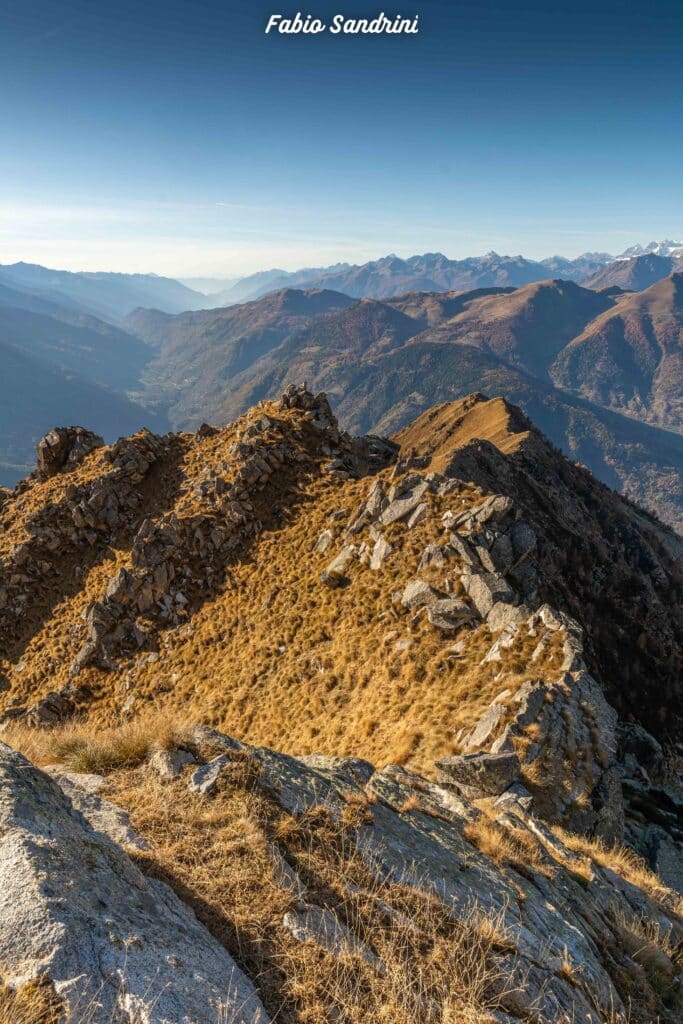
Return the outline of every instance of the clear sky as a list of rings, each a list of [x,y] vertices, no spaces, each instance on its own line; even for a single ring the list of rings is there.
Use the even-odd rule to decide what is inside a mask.
[[[152,0],[0,0],[0,262],[23,260],[71,269],[110,269],[167,273],[233,275],[274,266],[295,267],[439,250],[454,258],[495,250],[537,257],[597,250],[616,252],[635,242],[683,235],[683,2],[536,0],[433,3],[409,0],[301,4]],[[264,35],[270,13],[294,14],[297,9],[330,22],[332,13],[371,17],[381,11],[420,17],[418,36]]]

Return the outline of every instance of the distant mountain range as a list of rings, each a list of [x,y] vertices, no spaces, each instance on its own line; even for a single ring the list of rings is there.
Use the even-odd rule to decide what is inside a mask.
[[[232,419],[261,398],[276,394],[285,382],[304,380],[333,394],[344,425],[358,431],[395,431],[436,401],[452,400],[475,390],[503,396],[522,406],[561,449],[586,464],[605,482],[657,510],[670,522],[683,526],[682,286],[680,244],[666,241],[628,250],[616,259],[597,252],[570,261],[558,256],[539,262],[496,254],[456,261],[435,253],[403,260],[393,255],[364,265],[265,272],[228,285],[227,293],[265,292],[254,300],[216,308],[215,298],[170,279],[147,275],[72,273],[23,264],[0,266],[0,350],[5,370],[0,377],[0,483],[11,484],[31,468],[35,442],[50,426],[78,422],[110,439],[143,425],[160,431]],[[323,286],[272,289],[283,278],[289,281],[318,280]],[[196,282],[212,288],[215,278]],[[587,277],[583,287],[571,278]]]
[[[474,390],[504,397],[520,405],[567,454],[588,466],[599,477],[683,528],[683,435],[669,428],[679,426],[680,409],[673,396],[681,390],[675,351],[679,351],[683,314],[678,277],[638,295],[600,293],[560,279],[511,288],[478,289],[465,293],[412,292],[386,300],[354,299],[335,290],[284,290],[236,307],[171,316],[138,310],[127,318],[126,327],[157,350],[145,372],[146,394],[167,409],[173,428],[194,428],[202,421],[229,422],[259,400],[278,394],[287,383],[302,381],[331,394],[345,427],[357,432],[393,433],[435,402],[454,400]],[[605,323],[635,322],[637,308],[662,326],[661,341],[650,350],[651,374],[632,377],[627,399],[624,382],[611,391],[606,382],[593,394],[593,373],[600,370],[600,330]],[[651,420],[651,426],[623,414],[635,411],[638,395],[638,420]]]
[[[552,256],[539,261],[490,252],[482,256],[453,260],[440,253],[427,253],[403,259],[393,254],[361,265],[343,263],[328,267],[306,268],[292,272],[276,269],[261,272],[241,278],[235,283],[207,296],[207,305],[224,306],[250,301],[282,288],[323,288],[337,290],[354,297],[384,298],[411,290],[430,291],[468,290],[491,286],[516,287],[550,278],[560,278],[583,283],[596,277],[607,268],[613,267],[612,274],[618,269],[615,265],[639,256],[669,257],[673,262],[668,266],[654,262],[647,282],[639,286],[636,274],[632,284],[624,283],[621,287],[646,287],[673,271],[676,259],[683,258],[683,243],[666,240],[645,246],[635,245],[616,257],[604,252],[588,252],[574,259]],[[607,282],[588,286],[603,288],[620,281]]]

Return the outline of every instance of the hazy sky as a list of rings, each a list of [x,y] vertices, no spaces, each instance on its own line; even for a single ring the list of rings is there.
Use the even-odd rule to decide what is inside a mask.
[[[241,3],[73,0],[0,0],[0,262],[23,260],[67,268],[151,271],[176,275],[241,273],[273,266],[295,267],[439,250],[454,258],[495,250],[537,257],[599,249],[616,252],[635,242],[683,235],[683,3],[646,2],[527,2],[375,3]],[[292,14],[298,9],[329,20],[333,13],[371,17],[381,11],[421,17],[418,36],[265,36],[263,29],[270,13]]]

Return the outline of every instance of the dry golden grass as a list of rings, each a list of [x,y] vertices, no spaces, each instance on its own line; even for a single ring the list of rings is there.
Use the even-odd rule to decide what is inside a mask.
[[[169,883],[193,908],[198,917],[255,981],[264,1004],[279,1024],[326,1024],[332,1019],[350,1024],[487,1024],[510,984],[503,965],[513,951],[500,917],[487,916],[474,905],[456,922],[433,896],[396,884],[381,884],[358,854],[352,835],[369,810],[366,804],[349,805],[348,814],[335,823],[325,808],[315,808],[296,818],[286,813],[258,788],[258,771],[243,757],[237,757],[211,802],[199,800],[189,793],[183,781],[161,784],[144,766],[112,775],[109,795],[129,810],[132,822],[150,845],[150,852],[136,857],[141,869]],[[274,847],[296,873],[310,903],[329,908],[382,965],[380,969],[351,953],[336,958],[310,943],[298,943],[283,926],[283,915],[296,906],[297,896],[282,887],[271,851]]]
[[[540,843],[525,830],[504,827],[484,813],[465,826],[464,835],[478,850],[500,867],[511,866],[525,875],[532,871],[536,871],[548,877],[552,877],[552,868],[550,860]]]
[[[12,989],[0,980],[0,1024],[61,1024],[61,1003],[50,983],[41,979],[27,983],[17,988]]]
[[[188,730],[168,715],[149,714],[141,718],[118,725],[98,729],[88,722],[74,722],[52,729],[33,729],[18,723],[9,724],[0,734],[0,738],[37,765],[58,764],[73,772],[106,774],[117,769],[134,767],[145,762],[154,751],[174,748],[184,741]]]

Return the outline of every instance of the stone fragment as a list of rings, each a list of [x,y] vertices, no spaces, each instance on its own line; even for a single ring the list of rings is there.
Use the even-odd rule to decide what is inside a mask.
[[[377,539],[373,548],[370,563],[370,568],[375,571],[380,569],[384,561],[392,551],[393,547],[385,538],[380,535]]]
[[[358,548],[354,545],[347,545],[326,568],[322,574],[322,580],[330,587],[335,588],[342,585],[347,579],[346,573],[348,568],[351,564],[358,556]]]
[[[434,588],[429,584],[421,579],[415,578],[406,585],[401,596],[401,604],[408,609],[414,609],[419,607],[432,605],[439,601],[447,598],[449,596]]]
[[[466,574],[462,576],[462,582],[465,589],[480,616],[485,619],[491,610],[495,602],[499,601],[510,603],[514,600],[514,592],[504,578],[492,573],[480,573],[478,574]]]

